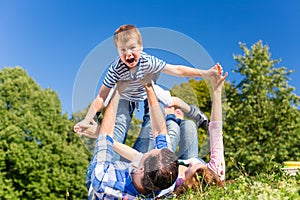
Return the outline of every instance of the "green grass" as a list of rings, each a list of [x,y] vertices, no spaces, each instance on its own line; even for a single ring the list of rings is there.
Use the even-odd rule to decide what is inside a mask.
[[[300,175],[293,176],[289,176],[284,173],[275,173],[270,174],[260,174],[254,177],[242,175],[234,180],[234,183],[226,184],[225,188],[221,188],[210,186],[205,187],[201,192],[200,188],[199,191],[189,191],[184,194],[176,198],[179,199],[185,200],[190,199],[240,199],[276,199],[300,199]]]

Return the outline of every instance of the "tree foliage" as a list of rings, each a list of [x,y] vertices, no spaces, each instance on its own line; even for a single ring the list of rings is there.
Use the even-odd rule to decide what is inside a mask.
[[[57,94],[49,88],[43,90],[27,74],[23,69],[19,67],[13,68],[5,68],[0,71],[0,178],[0,195],[1,199],[81,199],[86,197],[86,191],[84,182],[85,178],[85,170],[88,163],[88,158],[79,140],[72,131],[73,124],[68,118],[67,114],[62,114],[61,104]]]
[[[290,160],[299,160],[300,156],[299,148],[300,134],[300,114],[298,108],[300,97],[293,93],[294,88],[288,85],[289,75],[294,71],[288,70],[284,67],[278,67],[280,60],[273,60],[269,51],[269,46],[263,45],[260,40],[249,49],[243,44],[239,44],[244,54],[233,56],[237,63],[237,69],[233,71],[239,73],[242,79],[239,83],[226,83],[225,85],[223,109],[224,113],[224,134],[225,156],[227,160],[227,175],[232,178],[241,172],[237,167],[238,163],[244,169],[246,173],[253,175],[260,172],[266,172],[275,165],[282,165],[283,161]],[[210,116],[211,100],[207,86],[209,83],[203,80],[197,81],[192,79],[187,83],[176,85],[172,88],[172,94],[183,99],[190,104],[196,104],[208,116]],[[205,135],[203,130],[199,129],[199,143],[200,155],[203,148],[202,142],[207,142]]]
[[[226,157],[231,157],[237,161],[244,164],[244,167],[247,173],[254,174],[261,171],[266,172],[270,166],[281,164],[287,160],[295,160],[300,158],[299,146],[300,136],[297,132],[300,126],[299,121],[299,111],[297,107],[300,97],[293,93],[294,88],[288,85],[289,75],[293,72],[283,67],[275,67],[281,60],[272,60],[268,46],[259,41],[249,49],[243,44],[239,44],[244,54],[242,55],[235,55],[234,58],[237,62],[237,68],[235,72],[239,73],[243,78],[241,82],[236,85],[232,84],[232,89],[226,91],[228,106],[226,110],[225,139],[224,138]],[[234,176],[237,170],[234,166],[234,162],[229,161],[227,167],[230,176]]]
[[[137,139],[141,129],[142,120],[139,119],[134,116],[136,115],[133,115],[129,130],[128,131],[126,140],[125,144],[131,147],[133,147],[134,144],[136,140]]]

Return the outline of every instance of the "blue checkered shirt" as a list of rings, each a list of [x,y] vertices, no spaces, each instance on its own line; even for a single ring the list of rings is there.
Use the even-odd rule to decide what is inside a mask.
[[[109,135],[100,134],[97,139],[92,162],[92,167],[93,171],[91,177],[91,181],[92,187],[89,195],[89,199],[106,199],[113,200],[122,199],[127,196],[128,200],[132,199],[136,199],[138,196],[142,196],[136,189],[133,184],[131,174],[133,170],[133,163],[130,163],[119,161],[112,162],[113,152],[113,140]],[[166,135],[162,134],[156,137],[157,148],[167,148]],[[152,195],[144,196],[143,199],[149,199],[153,198],[153,195],[157,195],[159,191]],[[140,154],[137,163],[138,164],[140,159],[143,154]]]

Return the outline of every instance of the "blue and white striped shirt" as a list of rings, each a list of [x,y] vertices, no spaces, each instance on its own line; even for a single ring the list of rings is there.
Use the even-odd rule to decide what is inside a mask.
[[[144,52],[141,52],[140,60],[135,73],[133,75],[123,61],[122,63],[121,58],[116,59],[110,66],[108,69],[103,81],[104,85],[109,88],[113,88],[119,80],[132,80],[122,94],[122,99],[133,101],[141,101],[146,99],[146,95],[145,88],[140,84],[139,80],[143,79],[147,74],[153,74],[153,80],[155,83],[159,76],[160,72],[165,68],[166,62],[148,54]]]

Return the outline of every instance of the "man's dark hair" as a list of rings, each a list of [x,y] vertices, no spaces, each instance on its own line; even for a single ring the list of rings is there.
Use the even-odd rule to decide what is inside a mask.
[[[142,180],[142,184],[145,190],[146,189],[152,191],[161,190],[165,189],[169,187],[176,181],[178,174],[178,166],[179,166],[177,157],[173,152],[166,148],[162,149],[161,149],[160,153],[158,153],[154,155],[150,155],[145,159],[144,164],[144,176]]]

